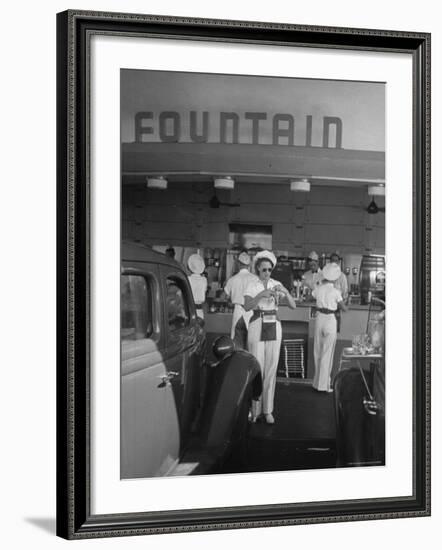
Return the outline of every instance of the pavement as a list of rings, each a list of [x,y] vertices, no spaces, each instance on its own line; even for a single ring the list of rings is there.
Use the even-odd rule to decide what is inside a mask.
[[[336,438],[333,393],[318,392],[311,387],[311,380],[277,378],[274,414],[275,424],[271,425],[261,422],[249,425],[245,458],[240,462],[235,458],[225,464],[221,473],[292,470],[336,467]]]

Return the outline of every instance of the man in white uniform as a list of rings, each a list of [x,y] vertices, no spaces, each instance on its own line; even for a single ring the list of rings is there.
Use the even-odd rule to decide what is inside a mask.
[[[196,313],[200,318],[204,319],[203,305],[206,299],[207,285],[207,279],[202,274],[205,268],[205,264],[203,258],[198,254],[192,254],[188,260],[188,266],[192,274],[188,277],[196,307]]]
[[[313,250],[308,256],[308,260],[309,270],[305,272],[302,278],[304,285],[308,287],[312,292],[321,283],[322,277],[322,272],[319,266],[319,258],[318,254]]]
[[[322,271],[323,281],[313,292],[313,296],[316,300],[317,314],[315,321],[314,344],[314,354],[315,372],[312,385],[316,390],[321,391],[331,392],[331,375],[335,345],[337,336],[337,325],[336,314],[339,309],[346,311],[346,307],[342,298],[341,292],[334,287],[334,283],[339,277],[341,273],[340,267],[334,263],[328,263]]]
[[[235,347],[239,349],[246,349],[247,343],[247,334],[249,322],[253,312],[244,310],[244,296],[245,290],[250,282],[257,278],[250,272],[249,267],[251,262],[250,257],[247,252],[242,252],[238,257],[239,272],[227,280],[224,291],[234,306],[230,336],[235,343]]]
[[[334,283],[335,288],[340,291],[343,299],[346,303],[348,296],[348,283],[346,275],[341,271],[341,275],[339,277]],[[340,262],[341,258],[338,252],[333,252],[330,256],[330,262],[334,263],[340,266]]]

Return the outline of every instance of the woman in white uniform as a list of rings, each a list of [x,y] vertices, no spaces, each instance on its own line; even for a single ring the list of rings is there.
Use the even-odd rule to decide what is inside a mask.
[[[285,297],[290,307],[294,309],[297,305],[287,289],[278,281],[271,279],[270,275],[276,263],[276,259],[273,253],[269,251],[257,252],[255,259],[255,271],[258,278],[248,284],[244,297],[244,310],[249,311],[254,310],[249,322],[248,341],[248,351],[255,356],[260,365],[263,382],[263,391],[260,400],[252,402],[252,421],[256,421],[260,415],[264,413],[265,421],[269,424],[274,424],[273,409],[277,369],[279,358],[282,333],[281,324],[277,317],[279,299]]]
[[[341,269],[336,263],[330,263],[324,267],[322,273],[323,279],[321,284],[313,291],[312,295],[316,299],[317,315],[315,321],[314,344],[314,354],[315,372],[312,385],[317,391],[332,392],[331,383],[331,375],[335,345],[337,336],[337,325],[336,314],[339,309],[345,311],[347,310],[340,291],[334,287],[334,282],[340,277]]]
[[[202,274],[205,268],[205,263],[203,258],[198,254],[192,254],[188,259],[188,266],[192,274],[188,277],[194,300],[198,317],[204,319],[203,303],[205,302],[208,283],[206,278]]]

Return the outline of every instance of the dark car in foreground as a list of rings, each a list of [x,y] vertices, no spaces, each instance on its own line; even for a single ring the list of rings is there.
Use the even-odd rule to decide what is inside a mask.
[[[337,466],[380,466],[385,465],[385,365],[384,361],[371,364],[369,369],[354,367],[342,370],[337,376],[334,383],[334,389],[336,420]]]
[[[229,338],[224,337],[215,343],[215,354],[219,360],[208,364],[206,360],[206,343],[203,322],[196,314],[195,306],[186,273],[176,261],[147,247],[125,242],[122,247],[121,302],[121,478],[131,478],[208,473],[215,470],[234,452],[241,453],[242,445],[246,438],[248,410],[252,397],[258,397],[261,391],[261,377],[259,365],[253,356],[246,352],[235,351]]]

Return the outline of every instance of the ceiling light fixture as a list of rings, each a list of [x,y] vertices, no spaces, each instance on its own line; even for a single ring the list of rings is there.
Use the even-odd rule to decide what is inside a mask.
[[[156,176],[154,177],[148,177],[146,178],[147,182],[147,188],[152,189],[166,190],[168,186],[168,182],[166,178],[163,176]]]
[[[224,189],[233,190],[234,188],[234,183],[235,185],[234,179],[230,176],[227,176],[223,177],[218,177],[214,179],[214,187],[217,189]]]
[[[383,185],[370,185],[372,186],[368,186],[368,195],[373,196],[385,196],[385,186]]]
[[[291,180],[290,183],[290,191],[299,192],[310,192],[311,187],[311,183],[310,182],[307,178],[302,178],[304,179],[296,180]]]

